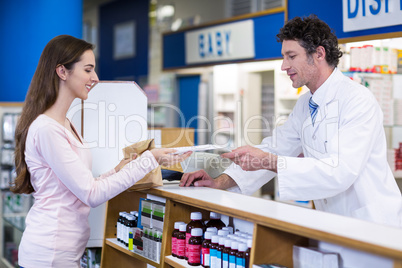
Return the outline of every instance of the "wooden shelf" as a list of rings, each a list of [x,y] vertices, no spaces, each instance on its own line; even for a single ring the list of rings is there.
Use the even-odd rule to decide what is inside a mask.
[[[176,258],[171,255],[165,257],[165,263],[173,267],[180,268],[188,268],[193,267],[195,266],[190,266],[187,262],[187,260],[183,259]]]
[[[108,238],[107,240],[106,238],[105,244],[118,250],[130,256],[147,263],[155,267],[160,267],[160,264],[155,262],[154,261],[147,258],[134,252],[132,252],[118,242],[116,238]]]
[[[397,170],[393,172],[393,174],[396,180],[397,179],[402,179],[402,170]]]

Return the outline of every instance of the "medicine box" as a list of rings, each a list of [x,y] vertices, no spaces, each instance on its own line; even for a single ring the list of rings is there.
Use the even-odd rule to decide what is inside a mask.
[[[153,201],[152,212],[152,218],[151,220],[152,224],[152,228],[161,231],[163,231],[163,224],[165,212],[165,204],[161,202],[155,201]]]
[[[309,247],[310,248],[305,247],[293,246],[293,267],[296,268],[339,268],[339,257],[338,253],[329,252],[315,248]]]
[[[144,199],[142,200],[141,201],[141,226],[144,227],[148,228],[152,228],[152,223],[151,218],[152,220],[153,201],[151,200]]]

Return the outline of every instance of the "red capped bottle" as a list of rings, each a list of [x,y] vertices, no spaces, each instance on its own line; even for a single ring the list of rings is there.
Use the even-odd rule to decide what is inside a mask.
[[[188,257],[187,251],[188,249],[188,242],[191,236],[191,229],[196,228],[200,228],[204,231],[203,232],[205,231],[205,226],[202,220],[202,216],[201,212],[192,212],[190,216],[191,220],[187,225],[186,230],[186,260]]]
[[[203,229],[201,228],[195,228],[191,229],[191,236],[189,240],[187,248],[188,250],[187,254],[188,258],[188,264],[192,266],[197,266],[201,264],[201,251],[202,243]]]
[[[185,259],[186,251],[185,252],[186,246],[186,224],[182,224],[180,225],[179,226],[179,232],[177,236],[177,257],[180,259]]]
[[[179,230],[179,226],[183,224],[185,225],[185,223],[183,222],[175,222],[174,225],[174,229],[172,233],[171,250],[172,256],[177,257],[177,237],[180,231]]]

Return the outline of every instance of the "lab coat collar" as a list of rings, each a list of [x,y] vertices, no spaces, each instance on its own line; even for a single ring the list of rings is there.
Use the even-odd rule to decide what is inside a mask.
[[[309,121],[313,128],[314,129],[313,134],[314,135],[316,131],[324,120],[328,112],[328,108],[327,105],[334,99],[336,94],[337,88],[333,86],[335,81],[342,79],[342,74],[336,67],[334,70],[324,83],[316,90],[314,94],[309,93],[312,96],[313,100],[318,106],[318,110],[315,122],[313,125],[310,117]]]
[[[333,85],[333,81],[334,79],[338,79],[339,75],[342,75],[340,71],[335,66],[335,68],[331,74],[323,84],[316,90],[314,94],[310,93],[314,102],[320,107],[323,107],[331,101],[335,95],[335,89],[333,88],[330,89],[330,85]]]

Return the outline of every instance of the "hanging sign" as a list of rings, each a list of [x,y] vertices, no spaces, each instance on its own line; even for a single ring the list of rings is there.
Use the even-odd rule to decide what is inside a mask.
[[[190,64],[212,62],[252,58],[255,56],[254,41],[254,24],[253,20],[246,20],[232,23],[224,24],[217,26],[186,32],[185,37],[185,45],[186,49],[185,58],[186,64]]]
[[[343,0],[343,31],[347,32],[368,29],[397,25],[402,25],[402,0]]]

